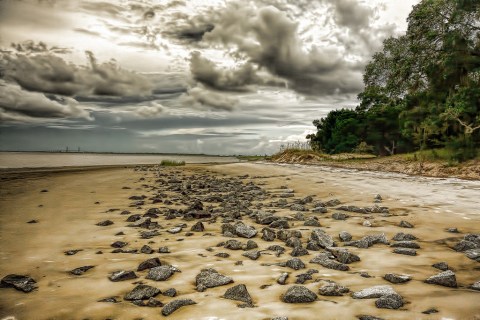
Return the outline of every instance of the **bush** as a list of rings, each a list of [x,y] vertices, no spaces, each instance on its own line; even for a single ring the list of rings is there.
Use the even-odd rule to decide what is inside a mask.
[[[162,160],[160,164],[160,166],[183,166],[185,165],[185,161],[169,160]]]

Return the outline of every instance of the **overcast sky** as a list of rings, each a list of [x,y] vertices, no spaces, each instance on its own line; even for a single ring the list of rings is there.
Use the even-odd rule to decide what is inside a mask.
[[[210,154],[269,154],[278,150],[279,145],[304,139],[305,135],[313,131],[312,120],[323,117],[332,109],[356,106],[356,95],[363,90],[362,73],[372,54],[380,49],[384,38],[405,32],[408,13],[419,0],[244,0],[240,1],[200,0],[120,0],[116,1],[42,0],[0,0],[0,150],[54,150],[79,147],[88,151],[205,153]]]

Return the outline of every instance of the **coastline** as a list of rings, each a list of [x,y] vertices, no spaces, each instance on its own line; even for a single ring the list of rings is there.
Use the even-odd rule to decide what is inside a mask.
[[[267,192],[264,210],[270,210],[268,204],[279,199],[282,184],[294,191],[294,198],[287,198],[289,203],[313,194],[314,200],[326,201],[337,197],[344,205],[371,206],[375,194],[380,193],[383,198],[381,205],[389,207],[391,215],[348,213],[351,217],[344,221],[333,220],[330,216],[337,211],[332,208],[325,214],[315,214],[310,210],[302,213],[307,217],[316,216],[324,229],[338,241],[336,234],[343,230],[350,232],[355,240],[369,234],[385,233],[389,240],[398,232],[408,232],[416,235],[421,248],[415,257],[392,254],[390,246],[376,245],[368,249],[348,248],[360,257],[362,261],[351,264],[348,272],[327,269],[317,264],[307,263],[318,253],[311,250],[309,255],[298,257],[308,265],[306,269],[297,271],[267,264],[291,259],[290,248],[280,257],[263,252],[256,262],[241,255],[245,252],[216,247],[218,243],[230,239],[221,234],[222,217],[215,221],[204,221],[206,235],[198,232],[188,238],[185,234],[195,222],[181,219],[165,220],[163,213],[168,207],[183,208],[187,205],[166,191],[173,205],[147,203],[141,208],[131,207],[130,196],[144,194],[149,197],[163,187],[154,171],[134,171],[132,166],[63,168],[16,172],[0,171],[0,177],[15,176],[2,182],[5,186],[0,192],[0,239],[2,243],[0,253],[0,276],[11,273],[28,274],[38,281],[39,290],[27,294],[10,289],[1,288],[0,317],[14,316],[18,319],[44,317],[39,319],[63,318],[76,319],[110,317],[116,319],[150,318],[159,317],[161,308],[140,307],[123,300],[122,296],[134,287],[133,282],[139,281],[165,290],[172,287],[177,289],[179,298],[190,298],[198,304],[180,309],[167,318],[176,319],[269,319],[275,316],[288,316],[290,320],[316,318],[320,309],[325,319],[353,319],[360,314],[370,314],[389,319],[419,318],[424,319],[471,319],[480,314],[480,308],[474,304],[480,293],[466,288],[479,278],[478,263],[451,249],[465,234],[477,232],[480,219],[476,197],[480,192],[480,185],[473,181],[426,180],[350,171],[322,169],[310,166],[241,163],[230,164],[189,164],[184,167],[164,167],[160,172],[166,180],[176,176],[184,185],[187,181],[208,181],[212,177],[255,184]],[[279,299],[295,281],[295,276],[310,268],[320,270],[304,285],[316,293],[325,280],[333,280],[355,291],[376,285],[390,285],[405,298],[406,304],[399,310],[377,309],[373,300],[353,300],[348,294],[342,297],[323,297],[310,304],[286,304]],[[182,270],[167,281],[145,280],[145,273],[137,272],[139,279],[112,283],[106,277],[117,269],[133,270],[143,261],[154,256]],[[148,240],[138,238],[139,229],[126,227],[125,216],[119,214],[123,210],[130,210],[132,214],[144,214],[148,208],[160,208],[160,235]],[[202,293],[195,291],[195,276],[205,267],[211,267],[233,279],[233,284],[209,289]],[[456,272],[459,288],[455,289],[426,284],[422,280],[438,272],[430,265],[443,260]],[[170,249],[170,254],[113,254],[109,245],[115,241],[129,242],[128,248],[138,248],[149,243],[155,249],[166,244]],[[227,288],[245,283],[257,307],[242,309],[237,307],[237,302],[221,298]],[[252,238],[263,251],[271,244],[285,245],[282,241],[266,242],[260,238],[262,226],[257,224],[247,215],[241,221],[258,229],[259,234]],[[388,272],[412,274],[413,280],[405,284],[390,284],[381,277]],[[289,218],[293,229],[303,233],[302,242],[306,242],[313,227],[304,226],[301,220]],[[83,265],[96,265],[92,270],[79,277],[69,275],[68,271]],[[287,208],[274,208],[281,217],[292,217],[297,213]],[[165,230],[184,223],[188,225],[180,234],[170,234]],[[291,273],[286,285],[276,284],[276,278],[283,272]],[[96,301],[109,296],[119,296],[120,303],[102,303]],[[413,229],[398,228],[400,220],[406,220],[415,225]],[[113,226],[100,227],[94,224],[106,219],[113,221]],[[84,249],[74,256],[64,256],[63,251],[73,249]],[[420,313],[435,306],[440,313],[429,315]],[[460,234],[445,233],[446,227],[458,227]],[[218,252],[230,253],[229,259],[215,256]],[[160,295],[158,299],[165,303],[175,299]],[[358,272],[367,272],[372,278],[362,278]],[[362,226],[365,220],[371,221],[372,227]],[[33,219],[39,220],[37,224],[26,224]],[[243,261],[243,266],[234,265],[236,261]],[[243,242],[248,239],[234,238]],[[121,231],[126,234],[114,235]]]

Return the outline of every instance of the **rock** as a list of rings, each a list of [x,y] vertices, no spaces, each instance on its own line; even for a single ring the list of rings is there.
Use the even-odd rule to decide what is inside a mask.
[[[317,242],[311,240],[310,239],[307,243],[306,249],[308,250],[315,251],[320,251],[322,249],[318,244]]]
[[[354,246],[358,248],[368,248],[373,245],[379,243],[388,245],[389,243],[384,233],[380,233],[382,234],[370,235],[366,236],[359,240],[347,242],[344,244],[347,246]]]
[[[175,228],[171,228],[166,231],[171,234],[176,234],[182,232],[182,227],[173,227]]]
[[[196,302],[190,299],[177,299],[179,300],[174,300],[168,303],[163,307],[161,312],[163,316],[168,316],[180,308],[186,306],[196,304]]]
[[[162,293],[162,295],[170,297],[174,297],[178,294],[177,293],[176,289],[172,288],[170,288],[166,290]]]
[[[148,302],[146,304],[147,307],[162,307],[165,305],[162,302],[152,297],[153,298],[149,298]]]
[[[302,256],[310,254],[309,253],[306,249],[301,246],[296,246],[298,247],[294,247],[294,248],[290,254],[291,256],[295,257]]]
[[[135,287],[131,292],[127,293],[124,297],[124,299],[128,301],[139,300],[143,300],[148,299],[157,295],[161,293],[161,291],[157,288],[148,285],[140,284]]]
[[[322,227],[321,226],[318,220],[317,220],[313,218],[311,218],[307,219],[304,223],[304,226],[318,227]]]
[[[74,255],[79,252],[84,250],[82,249],[73,249],[75,250],[70,250],[64,251],[64,254],[68,256],[73,255]]]
[[[366,227],[371,227],[372,225],[372,223],[368,220],[366,220],[361,224]]]
[[[251,226],[248,226],[242,223],[239,223],[235,225],[235,234],[240,237],[247,238],[251,238],[256,236],[257,232],[255,228]]]
[[[158,230],[153,230],[149,231],[144,231],[140,232],[140,235],[142,239],[150,239],[161,234]]]
[[[84,266],[76,268],[70,271],[71,274],[79,276],[80,275],[81,275],[87,271],[95,267],[90,265],[88,266]]]
[[[417,254],[415,249],[403,248],[397,248],[392,251],[392,252],[398,254],[408,255],[412,256],[416,256]]]
[[[420,247],[416,242],[412,241],[398,241],[400,242],[393,243],[389,246],[396,248],[407,248],[416,249],[420,249]]]
[[[294,248],[303,246],[302,245],[302,243],[300,239],[296,237],[292,237],[288,238],[286,242],[285,241],[286,246]]]
[[[349,233],[345,231],[341,231],[339,234],[339,239],[343,242],[351,241],[352,239],[352,235]]]
[[[383,296],[376,300],[375,304],[377,308],[392,309],[398,309],[404,305],[403,300],[403,298],[398,294],[389,294],[384,296]]]
[[[139,219],[132,223],[127,225],[128,227],[141,228],[149,228],[152,223],[151,218],[146,217]]]
[[[456,288],[457,286],[456,278],[454,272],[450,270],[449,270],[442,272],[433,276],[432,276],[425,280],[426,283],[430,284],[434,284],[443,286]]]
[[[427,310],[422,312],[424,314],[432,314],[440,312],[435,308],[431,308]]]
[[[315,242],[319,245],[319,246],[323,248],[332,247],[336,246],[336,245],[332,237],[326,233],[321,229],[313,229],[309,239]]]
[[[159,266],[151,268],[148,273],[146,277],[146,279],[148,279],[158,281],[164,281],[168,279],[176,272],[180,272],[180,270],[174,267],[169,265],[164,265],[166,266]]]
[[[252,260],[257,260],[260,256],[260,252],[256,250],[251,250],[253,251],[249,251],[242,254],[242,256],[244,256]]]
[[[468,287],[471,289],[475,290],[480,291],[480,281],[478,281],[474,283],[470,286]]]
[[[258,244],[254,241],[252,240],[248,240],[245,247],[245,250],[250,250],[258,248]]]
[[[342,263],[347,264],[348,264],[360,261],[360,257],[348,251],[347,249],[327,248],[328,251],[334,255],[336,260]]]
[[[287,317],[275,317],[270,320],[289,320],[289,318]]]
[[[328,209],[327,208],[322,206],[317,206],[319,207],[316,207],[311,211],[315,213],[319,213],[323,214],[328,212]]]
[[[383,318],[375,317],[376,316],[365,315],[361,315],[356,317],[360,320],[384,320]]]
[[[374,286],[369,288],[363,289],[359,291],[353,293],[352,296],[355,299],[365,299],[380,298],[380,297],[392,294],[397,294],[391,286],[387,285],[377,285],[379,286]]]
[[[35,224],[39,222],[38,220],[34,219],[27,222],[27,223],[31,224]]]
[[[302,238],[302,235],[300,231],[296,230],[288,230],[282,229],[278,231],[276,235],[278,239],[282,241],[286,241],[289,238],[293,237]]]
[[[108,297],[103,299],[98,300],[98,302],[116,303],[120,302],[117,299],[117,297]]]
[[[435,268],[436,268],[443,271],[449,270],[449,267],[447,263],[445,262],[438,262],[440,263],[436,263],[431,266]]]
[[[244,284],[240,284],[235,286],[228,289],[227,290],[223,296],[224,298],[234,300],[241,301],[246,303],[250,305],[253,303],[250,295],[245,285]]]
[[[114,222],[110,220],[106,220],[99,222],[95,225],[100,226],[108,226],[114,224]]]
[[[224,248],[232,250],[242,250],[243,248],[243,246],[241,242],[236,240],[229,240],[225,242]]]
[[[446,231],[452,233],[459,233],[459,230],[457,228],[453,227],[451,228],[447,228]]]
[[[410,241],[417,240],[417,237],[411,234],[399,233],[397,233],[392,239],[392,240],[397,241]]]
[[[126,222],[134,222],[139,220],[142,219],[141,215],[139,214],[132,214],[134,215],[130,215],[126,220]],[[145,217],[144,222],[146,219]]]
[[[406,221],[402,220],[399,225],[400,227],[405,228],[413,228],[414,226],[410,223]]]
[[[310,273],[303,273],[305,274],[300,274],[296,276],[297,278],[295,282],[297,284],[304,284],[306,281],[314,279]]]
[[[146,260],[141,263],[140,264],[137,269],[137,271],[142,271],[148,269],[150,269],[156,267],[161,266],[161,263],[159,259],[157,258],[153,258]]]
[[[465,251],[465,255],[469,258],[478,262],[480,262],[480,248],[476,249],[472,249]]]
[[[310,262],[310,263],[314,263],[322,265],[323,267],[335,270],[344,271],[348,271],[350,268],[346,265],[335,260],[330,257],[330,253],[326,252],[316,255]]]
[[[272,213],[262,211],[257,213],[255,219],[257,224],[267,225],[279,219],[279,217],[273,215]]]
[[[288,273],[282,273],[279,277],[278,279],[277,277],[277,283],[281,285],[285,285],[287,279],[289,275]]]
[[[134,271],[127,271],[121,270],[123,271],[118,271],[114,272],[108,277],[110,281],[114,282],[123,281],[134,279],[138,278]]]
[[[210,268],[208,269],[203,269],[196,277],[196,283],[197,291],[204,292],[207,288],[211,288],[228,284],[233,282],[233,279],[218,273],[215,269]]]
[[[328,283],[319,288],[319,294],[323,296],[342,296],[350,291],[347,287],[341,286],[334,282],[328,282]]]
[[[337,199],[332,199],[323,203],[325,207],[333,207],[337,206],[341,204],[341,201]]]
[[[13,288],[19,291],[24,291],[22,292],[28,293],[36,289],[37,288],[36,283],[36,281],[32,278],[28,276],[22,275],[11,274],[6,276],[0,281],[0,287],[3,288]]]
[[[148,245],[144,245],[143,247],[142,245],[141,251],[140,249],[141,253],[147,254],[151,254],[154,253],[154,250],[149,246]]]
[[[465,251],[479,248],[479,247],[475,242],[464,240],[462,240],[454,246],[454,250],[461,252]]]
[[[214,255],[221,258],[229,258],[230,256],[230,254],[221,252]]]
[[[376,194],[374,198],[374,201],[382,201],[383,200],[380,194]]]
[[[265,241],[274,241],[276,237],[275,231],[273,229],[269,228],[263,228],[262,231],[262,236],[261,238]]]
[[[111,247],[116,248],[122,248],[126,246],[127,245],[129,244],[126,242],[120,241],[116,241],[110,245]]]
[[[205,229],[203,223],[200,221],[198,221],[198,222],[194,224],[191,228],[191,231],[196,232],[203,232]]]
[[[337,212],[332,215],[332,217],[333,219],[338,220],[346,220],[349,216],[347,214],[339,212]]]
[[[290,227],[287,220],[281,219],[280,219],[273,222],[269,225],[270,228],[281,229],[289,229]]]
[[[304,208],[306,207],[300,204],[293,204],[290,206],[290,210],[293,211],[298,211],[302,212],[304,211],[308,211],[308,209]]]
[[[403,274],[399,274],[389,273],[390,274],[385,274],[383,278],[388,281],[395,284],[404,283],[409,281],[413,278],[411,276]]]
[[[160,247],[158,251],[158,253],[170,253],[170,251],[168,247],[164,246],[162,247]]]
[[[298,258],[294,258],[289,260],[285,263],[285,267],[286,266],[295,270],[299,270],[300,269],[305,268],[305,264],[299,259]]]
[[[313,292],[304,286],[295,285],[291,287],[287,290],[287,291],[282,297],[282,301],[286,303],[309,303],[313,302],[317,299],[317,295]]]

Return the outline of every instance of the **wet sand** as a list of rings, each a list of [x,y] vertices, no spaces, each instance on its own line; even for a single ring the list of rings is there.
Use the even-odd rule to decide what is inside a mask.
[[[161,308],[138,307],[122,299],[138,280],[161,289],[176,288],[179,296],[172,298],[159,295],[158,299],[164,303],[180,298],[191,298],[197,305],[183,307],[167,318],[172,319],[269,319],[275,316],[287,316],[291,319],[354,319],[362,313],[389,319],[480,319],[480,292],[466,288],[480,279],[480,264],[451,249],[466,233],[480,233],[480,181],[433,179],[289,165],[238,163],[221,165],[190,165],[185,167],[161,169],[167,173],[177,171],[187,176],[206,173],[220,177],[250,176],[242,182],[253,182],[272,194],[278,194],[280,186],[287,186],[295,191],[295,199],[313,195],[315,201],[337,198],[344,204],[359,206],[372,206],[375,193],[383,196],[382,206],[389,207],[391,216],[348,213],[351,217],[345,221],[332,220],[331,214],[337,211],[331,208],[323,215],[305,211],[306,216],[318,216],[323,229],[338,241],[338,233],[343,230],[352,233],[354,240],[370,234],[385,233],[389,240],[398,232],[407,232],[419,237],[420,248],[417,256],[395,255],[389,246],[377,244],[367,249],[348,247],[350,251],[360,256],[362,261],[350,264],[350,271],[331,270],[309,262],[317,252],[299,258],[307,265],[307,269],[296,271],[284,267],[260,265],[290,260],[290,248],[280,257],[264,252],[256,262],[242,256],[243,250],[235,251],[216,246],[219,242],[229,240],[221,234],[221,218],[214,223],[205,223],[205,233],[195,233],[191,236],[184,235],[196,221],[166,220],[161,216],[157,219],[162,227],[160,236],[141,240],[138,229],[126,227],[126,216],[118,214],[123,210],[141,214],[150,208],[158,208],[162,211],[169,207],[184,208],[180,205],[153,204],[149,201],[140,209],[131,206],[130,196],[144,194],[151,197],[157,176],[151,171],[134,171],[130,168],[108,168],[95,170],[29,173],[3,173],[0,194],[0,278],[12,273],[29,275],[36,280],[39,289],[27,294],[8,288],[0,288],[0,319],[145,319],[164,318],[160,314]],[[295,281],[295,276],[311,268],[319,270],[305,286],[316,293],[324,280],[332,280],[355,291],[381,284],[390,285],[405,298],[406,304],[399,310],[377,309],[373,299],[357,300],[347,295],[340,297],[319,296],[318,302],[304,304],[286,304],[279,299]],[[182,270],[166,281],[145,280],[145,272],[137,272],[139,279],[112,283],[107,277],[116,270],[134,270],[143,261],[153,256]],[[195,275],[208,266],[234,279],[234,283],[200,292],[195,291]],[[441,272],[430,265],[444,260],[455,271],[459,288],[455,289],[423,283],[424,279]],[[237,308],[237,301],[220,298],[234,284],[246,284],[256,308]],[[118,240],[129,242],[128,248],[140,249],[145,243],[156,249],[167,245],[172,253],[137,254],[112,253],[111,243]],[[391,284],[381,277],[387,273],[406,273],[414,279],[405,284]],[[313,228],[304,226],[302,221],[292,220],[292,229],[302,231],[304,243]],[[254,239],[262,250],[273,244],[285,246],[284,241],[264,242],[260,232]],[[68,271],[84,265],[95,265],[93,269],[80,276],[69,275]],[[189,226],[177,234],[169,234],[164,230],[184,222]],[[291,273],[286,285],[277,285],[276,280],[283,271]],[[116,295],[122,302],[114,304],[96,301]],[[278,216],[293,216],[296,212],[275,208]],[[397,226],[402,219],[414,224],[413,230]],[[246,216],[243,221],[260,231],[262,227]],[[101,227],[94,224],[108,218],[114,225]],[[73,256],[64,255],[65,250],[84,249]],[[438,309],[439,313],[428,315],[421,312],[433,307]],[[460,234],[445,232],[447,227],[458,227]],[[218,252],[229,252],[230,258],[215,257]],[[361,225],[367,216],[373,227]],[[373,278],[362,278],[359,272],[368,272]],[[240,259],[244,265],[234,265]],[[126,235],[115,236],[122,230]],[[34,218],[38,223],[28,224]],[[248,239],[236,238],[244,243]]]

